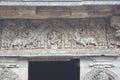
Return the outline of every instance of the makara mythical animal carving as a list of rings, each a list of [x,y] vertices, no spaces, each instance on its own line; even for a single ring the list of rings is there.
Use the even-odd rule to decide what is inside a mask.
[[[17,38],[12,41],[11,47],[18,46],[23,48],[27,46],[28,45],[33,44],[31,45],[36,45],[37,41],[38,40],[34,38],[36,37],[31,33],[29,31],[29,34],[27,38]]]
[[[92,45],[97,46],[98,45],[96,39],[92,37],[81,37],[81,36],[79,32],[75,32],[73,36],[73,40],[78,44],[80,44],[84,46],[85,47],[88,45]]]

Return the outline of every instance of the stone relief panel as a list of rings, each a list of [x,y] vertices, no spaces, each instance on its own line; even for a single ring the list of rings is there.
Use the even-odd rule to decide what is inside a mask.
[[[1,70],[0,71],[0,80],[21,80],[16,73],[15,73],[8,68],[6,68],[8,67],[4,68]]]
[[[36,34],[32,33],[34,32],[34,29],[35,27],[30,28],[32,27],[27,23],[30,23],[26,20],[23,21],[19,20],[14,20],[10,21],[8,20],[3,22],[4,26],[6,26],[2,32],[2,34],[4,34],[2,37],[2,47],[7,48],[25,48],[26,46],[26,48],[32,45],[32,46],[36,46]]]
[[[76,43],[76,44],[81,46],[82,47],[87,47],[88,48],[93,47],[97,48],[99,45],[99,48],[102,47],[100,48],[104,47],[104,49],[107,45],[106,40],[105,25],[105,20],[103,19],[79,19],[78,22],[80,24],[72,24],[73,26],[77,26],[76,27],[73,33],[73,39]],[[68,22],[74,23],[72,21],[72,20]]]
[[[59,32],[55,30],[50,31],[47,35],[47,43],[48,47],[54,48],[59,47],[61,46],[62,48],[62,33]]]
[[[120,79],[119,76],[106,68],[100,67],[96,67],[88,73],[87,74],[84,78],[83,80],[119,80]]]
[[[109,42],[116,39],[110,39],[109,36],[113,36],[112,37],[114,36],[108,33],[110,33],[114,34],[115,30],[110,27],[106,23],[106,19],[100,18],[98,19],[56,19],[38,20],[17,20],[18,19],[10,20],[4,20],[2,23],[2,49],[41,49],[84,49],[82,48],[89,49],[93,48],[96,49],[105,49],[110,47],[109,44],[112,45],[116,46],[117,44],[111,42],[111,43]]]

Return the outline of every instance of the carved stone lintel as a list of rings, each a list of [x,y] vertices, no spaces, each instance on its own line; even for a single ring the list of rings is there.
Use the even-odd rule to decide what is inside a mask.
[[[113,36],[114,29],[111,28],[104,23],[106,23],[105,19],[100,19],[94,18],[96,19],[76,19],[75,21],[73,20],[60,19],[36,20],[17,20],[19,19],[13,20],[3,20],[2,26],[4,27],[1,32],[2,32],[2,42],[1,40],[2,45],[1,49],[19,49],[23,48],[28,49],[39,49],[37,48],[44,49],[81,49],[86,48],[84,49],[89,49],[93,48],[98,49],[106,49],[109,47],[107,46],[115,48],[114,46],[120,46],[120,41],[116,42],[115,41],[114,37],[116,36],[114,35]],[[113,35],[109,35],[109,33],[111,34]],[[117,37],[118,35],[118,34],[116,35]],[[107,29],[104,28],[106,27]],[[117,32],[119,33],[119,31]]]

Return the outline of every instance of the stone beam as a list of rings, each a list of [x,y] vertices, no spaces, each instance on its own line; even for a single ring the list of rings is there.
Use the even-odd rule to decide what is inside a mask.
[[[42,57],[68,57],[77,58],[87,56],[91,57],[92,56],[112,56],[113,58],[113,56],[117,57],[120,56],[120,50],[91,50],[85,51],[87,50],[70,50],[72,51],[68,50],[42,50],[36,51],[38,50],[31,50],[33,51],[29,50],[13,50],[15,51],[11,50],[8,50],[4,51],[6,50],[1,50],[0,53],[0,57],[21,57],[25,58],[23,57],[27,58]]]
[[[111,7],[113,6],[87,6],[71,7],[64,7],[66,6],[60,7],[46,7],[48,6],[44,7],[24,7],[24,6],[22,7],[18,6],[20,7],[7,6],[5,7],[0,7],[0,17],[1,19],[10,18],[14,19],[15,18],[21,18],[25,19],[23,18],[32,19],[40,19],[55,18],[90,18],[101,17],[105,17],[112,16],[112,11]]]
[[[41,1],[33,2],[27,1],[23,2],[21,1],[17,2],[13,1],[14,2],[6,1],[0,1],[0,6],[75,6],[88,5],[120,5],[120,1]]]

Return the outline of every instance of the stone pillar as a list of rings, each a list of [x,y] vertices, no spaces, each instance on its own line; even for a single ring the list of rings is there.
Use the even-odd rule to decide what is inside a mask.
[[[15,58],[0,58],[0,79],[5,80],[28,80],[28,61],[26,60],[21,59],[17,58],[19,59]]]

